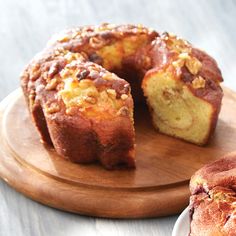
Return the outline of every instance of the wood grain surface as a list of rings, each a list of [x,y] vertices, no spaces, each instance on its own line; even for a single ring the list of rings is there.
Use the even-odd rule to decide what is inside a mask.
[[[19,75],[24,65],[32,58],[34,54],[42,49],[51,34],[66,27],[88,24],[97,24],[101,22],[124,23],[141,23],[161,31],[170,31],[182,36],[199,47],[204,49],[216,59],[222,71],[225,81],[225,85],[236,90],[236,69],[235,65],[236,57],[235,43],[236,39],[235,26],[236,4],[235,0],[201,0],[197,1],[193,0],[178,0],[174,1],[168,0],[152,0],[148,1],[142,0],[93,0],[51,0],[47,1],[39,0],[18,0],[0,0],[0,85],[0,99],[2,99],[9,93],[19,86]],[[9,236],[16,235],[20,236],[57,235],[102,235],[155,235],[166,236],[170,235],[177,216],[144,220],[111,220],[80,216],[62,212],[43,206],[28,199],[10,188],[1,180],[0,185],[0,235]]]
[[[148,110],[140,106],[135,116],[136,144],[136,170],[117,170],[111,171],[105,170],[100,164],[82,165],[74,164],[64,159],[57,154],[54,149],[40,143],[40,138],[32,122],[21,90],[17,90],[9,95],[7,104],[4,100],[0,121],[1,130],[0,155],[0,176],[18,191],[38,202],[63,210],[87,215],[114,218],[139,218],[163,216],[179,213],[188,205],[189,196],[188,183],[191,176],[205,164],[218,158],[228,152],[235,151],[236,129],[236,93],[224,88],[224,96],[222,104],[222,110],[215,133],[210,142],[207,146],[201,147],[158,133],[152,128]]]

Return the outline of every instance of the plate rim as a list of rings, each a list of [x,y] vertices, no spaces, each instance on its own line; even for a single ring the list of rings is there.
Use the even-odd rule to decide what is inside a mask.
[[[190,213],[189,212],[190,209],[188,205],[182,212],[177,219],[174,225],[172,232],[172,236],[180,236],[179,233],[180,229],[180,225],[184,222],[186,217],[188,216],[186,215]],[[190,228],[190,224],[189,224],[189,228]],[[190,223],[191,222],[186,222],[188,223]]]

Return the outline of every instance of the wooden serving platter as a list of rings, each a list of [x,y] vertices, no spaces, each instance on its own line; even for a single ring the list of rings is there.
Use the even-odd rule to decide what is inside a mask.
[[[103,169],[99,164],[86,165],[74,164],[61,158],[52,148],[47,147],[40,143],[38,134],[31,120],[22,95],[21,91],[18,89],[3,100],[0,106],[0,123],[1,127],[0,134],[0,175],[7,183],[18,191],[38,202],[63,210],[93,216],[116,218],[138,218],[162,216],[178,213],[184,209],[188,204],[189,193],[188,188],[189,179],[194,172],[205,164],[218,158],[228,152],[235,150],[236,130],[236,94],[228,89],[224,89],[225,95],[223,101],[222,109],[215,134],[210,143],[206,147],[201,147],[164,135],[160,134],[153,129],[148,112],[142,107],[136,108],[136,115],[135,119],[137,148],[136,152],[137,166],[136,170],[120,170],[110,171]]]

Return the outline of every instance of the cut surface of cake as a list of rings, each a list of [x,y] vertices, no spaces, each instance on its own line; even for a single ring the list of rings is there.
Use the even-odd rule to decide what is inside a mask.
[[[152,116],[154,126],[163,133],[183,139],[190,142],[202,145],[207,143],[215,128],[217,119],[220,109],[223,94],[219,84],[223,80],[214,60],[205,53],[197,49],[192,48],[189,43],[175,36],[171,36],[166,33],[159,39],[157,39],[151,52],[154,58],[154,69],[148,71],[143,80],[142,85]],[[212,71],[215,73],[206,73],[205,63],[208,67],[208,71]]]

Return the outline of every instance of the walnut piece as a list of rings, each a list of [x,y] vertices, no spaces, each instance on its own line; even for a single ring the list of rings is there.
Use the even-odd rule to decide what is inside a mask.
[[[172,64],[175,68],[179,68],[184,66],[185,61],[183,59],[179,59],[177,60],[172,62]]]
[[[104,46],[105,44],[104,40],[100,38],[96,37],[92,37],[89,39],[89,43],[92,48],[97,49],[98,49]]]
[[[76,107],[70,107],[66,109],[66,114],[72,116],[76,114],[77,114],[77,110]]]
[[[122,94],[121,97],[122,100],[126,100],[128,97],[128,95],[126,94]]]
[[[206,81],[205,80],[203,77],[199,76],[195,78],[192,82],[192,84],[193,88],[197,89],[202,88],[206,87],[205,86]]]
[[[47,90],[52,90],[56,88],[58,84],[58,80],[55,78],[54,78],[50,80],[47,84],[45,88]]]
[[[202,66],[201,62],[196,58],[191,56],[186,52],[182,52],[184,53],[180,53],[178,56],[179,60],[178,58],[177,60],[172,62],[172,65],[176,68],[180,68],[184,66],[185,65],[191,74],[196,75],[198,73]]]
[[[116,91],[113,89],[108,89],[106,90],[109,96],[110,94],[112,97],[116,97]]]
[[[91,85],[91,81],[87,79],[83,79],[85,80],[81,80],[79,83],[79,87],[83,89],[85,89],[87,88]]]
[[[79,70],[76,75],[76,77],[77,77],[79,81],[85,79],[90,73],[90,71],[84,68],[85,69],[80,70],[82,71]]]
[[[46,112],[50,114],[54,113],[59,111],[60,109],[59,105],[56,103],[51,103],[50,105],[46,107]]]
[[[145,56],[142,61],[143,65],[144,68],[147,69],[151,67],[151,61],[150,57]]]
[[[186,60],[185,64],[188,69],[190,72],[191,73],[194,75],[196,75],[198,73],[202,66],[201,62],[196,58],[195,57],[191,57],[191,58]]]
[[[182,52],[184,53],[180,53],[178,56],[179,59],[184,59],[182,60],[190,59],[190,57],[188,53],[186,52]]]
[[[117,113],[117,115],[126,116],[129,114],[129,110],[128,107],[122,106],[124,107],[121,107]]]
[[[91,104],[96,104],[97,100],[96,98],[88,96],[86,96],[85,99],[85,101]]]
[[[87,96],[92,97],[98,97],[99,96],[99,92],[95,89],[89,89],[87,92]]]
[[[59,62],[54,62],[50,67],[49,71],[48,72],[48,76],[50,79],[54,77],[57,73],[59,73],[60,68],[58,67],[60,67]]]

